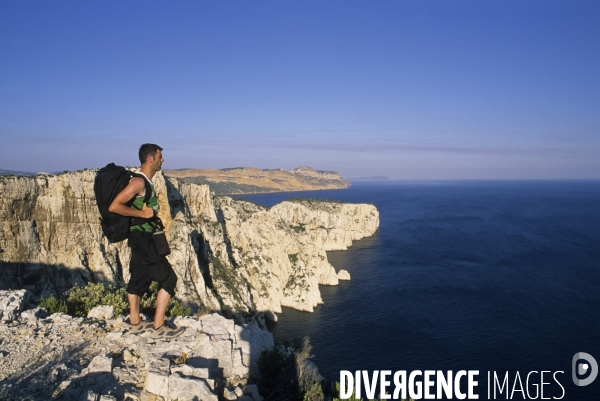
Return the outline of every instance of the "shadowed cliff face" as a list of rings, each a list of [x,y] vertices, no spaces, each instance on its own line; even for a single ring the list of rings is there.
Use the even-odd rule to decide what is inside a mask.
[[[353,241],[374,234],[379,224],[379,214],[374,206],[311,201],[283,202],[268,209],[250,202],[215,196],[208,186],[182,182],[159,174],[154,179],[160,205],[160,216],[165,224],[172,253],[168,257],[178,276],[177,298],[193,306],[244,312],[254,311],[280,312],[283,305],[310,312],[321,300],[318,284],[336,285],[345,274],[338,274],[328,262],[326,251],[346,249]],[[0,266],[6,274],[0,275],[0,289],[25,287],[38,295],[63,292],[75,284],[83,284],[89,281],[122,284],[127,283],[130,252],[126,242],[111,245],[102,234],[93,188],[96,171],[85,171],[50,176],[0,178]]]

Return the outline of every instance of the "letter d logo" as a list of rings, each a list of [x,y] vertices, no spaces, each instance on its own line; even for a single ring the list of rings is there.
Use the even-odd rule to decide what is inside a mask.
[[[584,352],[579,352],[574,355],[572,362],[572,378],[575,385],[580,386],[586,386],[590,384],[594,381],[598,374],[598,365],[595,359],[591,355]],[[591,371],[589,375],[586,379],[578,379],[578,375],[585,375],[589,368],[591,368]],[[581,364],[577,367],[577,362],[581,359],[585,360],[588,363]]]

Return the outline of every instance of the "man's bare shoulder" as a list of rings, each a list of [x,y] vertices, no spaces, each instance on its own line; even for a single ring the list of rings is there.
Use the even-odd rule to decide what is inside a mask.
[[[129,189],[131,191],[127,191],[129,192],[140,193],[145,191],[145,182],[144,178],[140,177],[133,177],[130,181],[128,185],[125,189],[125,190]]]
[[[123,203],[123,204],[127,202],[136,196],[144,195],[145,189],[145,183],[143,178],[139,177],[133,177],[129,182],[127,186],[119,193],[115,199],[119,203]]]

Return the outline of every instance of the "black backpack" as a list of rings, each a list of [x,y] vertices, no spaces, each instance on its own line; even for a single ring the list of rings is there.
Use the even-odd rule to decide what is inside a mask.
[[[130,180],[134,177],[139,177],[143,178],[146,186],[144,201],[146,205],[152,193],[152,189],[149,182],[142,174],[134,173],[121,166],[111,163],[99,170],[95,178],[94,187],[94,191],[98,207],[101,215],[100,220],[102,228],[104,234],[111,243],[119,242],[123,240],[127,239],[132,218],[109,212],[109,207],[117,195],[128,185]],[[129,205],[134,202],[132,198]]]

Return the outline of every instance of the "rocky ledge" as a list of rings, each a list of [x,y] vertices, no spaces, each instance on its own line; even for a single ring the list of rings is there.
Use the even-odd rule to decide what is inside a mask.
[[[174,339],[152,339],[148,333],[133,334],[128,331],[129,325],[122,316],[113,318],[111,308],[101,307],[91,311],[87,318],[76,318],[59,313],[48,316],[44,309],[24,309],[29,297],[28,291],[4,291],[0,296],[0,305],[4,317],[0,323],[0,400],[90,400],[98,401],[121,400],[219,400],[262,401],[257,386],[249,383],[250,377],[257,377],[257,362],[261,351],[273,348],[273,336],[255,322],[239,325],[217,314],[210,314],[198,317],[178,317],[174,323],[187,328],[182,335]]]

